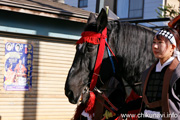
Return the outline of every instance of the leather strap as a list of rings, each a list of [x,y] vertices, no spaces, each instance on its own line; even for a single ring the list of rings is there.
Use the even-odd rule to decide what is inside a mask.
[[[162,114],[164,114],[167,116],[162,119],[165,120],[170,120],[170,118],[166,115],[170,114],[169,108],[169,104],[168,100],[169,98],[169,94],[168,90],[169,92],[169,87],[170,81],[172,77],[173,73],[174,72],[176,68],[179,63],[178,59],[176,57],[167,69],[165,73],[164,78],[162,92],[162,104],[161,102],[162,110]]]

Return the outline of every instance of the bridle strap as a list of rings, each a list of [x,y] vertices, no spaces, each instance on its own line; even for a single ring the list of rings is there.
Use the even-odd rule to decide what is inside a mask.
[[[99,33],[91,31],[84,31],[81,35],[82,37],[75,43],[77,44],[81,44],[85,42],[95,44],[99,44],[99,47],[97,56],[95,65],[90,86],[90,91],[93,91],[98,79],[98,77],[100,70],[103,57],[105,48],[105,44],[107,46],[108,54],[111,60],[112,65],[114,73],[115,71],[115,69],[113,61],[110,54],[111,51],[111,53],[114,57],[118,64],[118,61],[113,52],[109,46],[106,40],[107,38],[107,28],[106,28],[101,32],[103,33]]]
[[[96,98],[96,100],[100,103],[109,111],[114,115],[115,115],[115,112],[109,107],[100,100],[101,99]]]
[[[99,47],[97,56],[95,65],[94,70],[92,77],[92,79],[90,85],[90,91],[93,91],[96,85],[98,79],[101,66],[104,54],[105,46],[106,44],[108,49],[109,47],[109,50],[115,58],[118,63],[117,59],[109,46],[106,40],[107,36],[107,28],[106,28],[101,32],[103,33],[98,33],[90,31],[86,31],[81,34],[83,36],[75,43],[79,44],[83,44],[82,43],[86,42],[94,44],[99,44]],[[111,107],[116,111],[118,110],[109,100],[105,95],[104,93],[101,94],[102,96]],[[103,104],[108,110],[114,114],[115,114],[107,105]],[[100,100],[96,98],[98,102],[99,101],[100,103]]]
[[[114,57],[117,63],[118,63],[118,60],[113,52],[110,47],[108,43],[107,42],[106,40],[106,44],[109,50]]]
[[[104,99],[115,111],[118,111],[118,108],[113,105],[108,98],[103,92],[96,88],[95,89],[96,92],[99,93]],[[108,106],[107,107],[105,106],[108,110],[112,112],[112,110],[109,110],[109,109],[111,109],[111,108],[109,108]],[[101,101],[100,101],[101,102]],[[108,108],[107,107],[108,107]]]
[[[114,57],[115,57],[115,58],[117,62],[117,59],[111,49],[106,41],[107,28],[105,28],[102,32],[101,39],[100,37],[100,42],[99,46],[98,53],[94,69],[94,71],[91,82],[90,87],[90,91],[94,90],[95,87],[98,79],[98,77],[100,70],[103,57],[105,48],[105,45],[107,45],[107,46]],[[118,111],[118,107],[117,109],[109,100],[104,93],[101,94],[102,96],[111,107],[116,111]],[[115,113],[110,109],[112,108],[110,108],[104,104],[103,104],[107,109],[113,113]],[[97,100],[100,102],[98,99]]]
[[[105,48],[105,45],[106,41],[105,40],[107,36],[106,37],[107,33],[107,28],[105,28],[102,32],[100,39],[99,50],[98,48],[98,53],[94,69],[94,74],[93,74],[90,86],[90,91],[93,91],[96,85],[98,77],[97,74],[99,74],[100,70],[103,57]]]

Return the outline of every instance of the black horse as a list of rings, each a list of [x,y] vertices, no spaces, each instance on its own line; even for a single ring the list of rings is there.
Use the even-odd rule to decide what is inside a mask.
[[[117,58],[118,62],[113,58],[115,66],[115,75],[113,72],[112,64],[109,57],[106,49],[105,49],[102,63],[99,75],[99,78],[97,82],[96,86],[99,90],[113,75],[119,82],[116,91],[115,89],[109,97],[111,101],[115,106],[120,107],[124,102],[126,97],[126,93],[124,84],[125,82],[133,89],[137,92],[140,91],[133,85],[140,81],[140,76],[143,71],[155,61],[151,48],[152,40],[153,42],[154,32],[150,30],[140,26],[134,25],[127,23],[123,23],[117,20],[107,22],[107,14],[103,8],[98,17],[96,18],[95,14],[90,14],[87,24],[84,31],[93,31],[99,33],[101,33],[106,26],[107,28],[107,41],[110,47],[114,53],[116,58]],[[65,94],[68,98],[70,103],[75,104],[79,101],[78,100],[82,93],[86,95],[83,95],[82,103],[86,103],[89,97],[89,92],[87,92],[90,84],[96,59],[99,46],[86,42],[82,44],[77,44],[76,48],[76,52],[73,63],[69,72],[65,85]]]

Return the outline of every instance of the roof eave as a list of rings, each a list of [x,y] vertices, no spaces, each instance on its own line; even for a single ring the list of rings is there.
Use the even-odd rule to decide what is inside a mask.
[[[59,11],[51,11],[49,10],[47,11],[43,9],[42,10],[38,9],[38,11],[36,7],[36,9],[34,9],[31,7],[32,8],[21,7],[9,5],[5,5],[0,3],[0,10],[3,10],[16,12],[28,14],[41,16],[46,17],[61,19],[66,20],[78,22],[86,23],[87,21],[88,16],[84,16],[76,14],[72,14],[67,12]]]

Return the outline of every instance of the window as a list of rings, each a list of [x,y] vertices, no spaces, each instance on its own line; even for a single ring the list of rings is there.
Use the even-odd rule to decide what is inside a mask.
[[[143,16],[143,10],[144,4],[144,0],[129,0],[129,18],[142,18]]]
[[[118,0],[117,3],[117,14],[120,18],[124,19],[128,19],[128,18],[132,19],[133,18],[143,18],[144,6],[144,0]]]
[[[79,0],[78,5],[79,8],[87,7],[88,5],[88,0]]]

